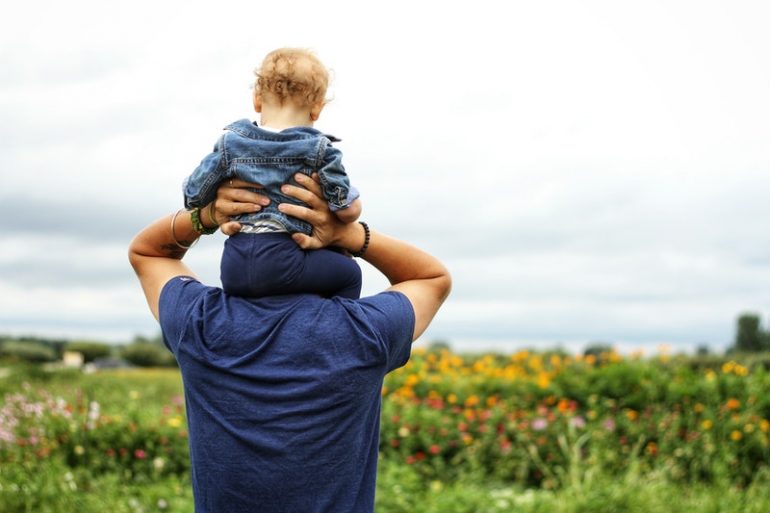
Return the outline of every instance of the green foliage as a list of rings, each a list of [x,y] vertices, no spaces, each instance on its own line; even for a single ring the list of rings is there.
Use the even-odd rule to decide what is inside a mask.
[[[22,362],[39,363],[51,362],[57,360],[57,354],[55,349],[48,345],[32,341],[5,340],[0,347],[0,358],[12,361]]]
[[[737,325],[735,343],[735,349],[739,351],[751,352],[755,352],[763,350],[764,336],[760,326],[760,317],[755,314],[746,313],[739,316],[737,320]]]
[[[82,353],[84,362],[88,363],[100,358],[108,357],[112,354],[113,350],[112,346],[103,343],[84,341],[75,341],[67,344],[66,349],[68,351]]]
[[[137,366],[144,367],[165,367],[176,366],[176,361],[172,354],[164,347],[152,342],[137,341],[125,347],[121,351],[121,356],[129,362]]]
[[[686,358],[625,359],[610,353],[571,358],[561,353],[469,356],[436,350],[415,352],[410,364],[385,378],[377,502],[377,513],[419,512],[423,513],[584,512],[606,511],[651,512],[770,512],[770,393],[770,375],[757,354],[705,360]],[[9,367],[0,381],[0,512],[188,512],[193,510],[181,382],[178,371],[165,369],[122,370],[84,374],[72,371],[49,372],[32,365]]]

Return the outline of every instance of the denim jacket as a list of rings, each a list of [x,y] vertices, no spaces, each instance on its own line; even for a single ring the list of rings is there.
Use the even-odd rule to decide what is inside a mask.
[[[270,198],[271,203],[258,212],[239,215],[234,219],[243,224],[255,224],[262,220],[271,220],[279,222],[290,232],[312,233],[312,226],[308,223],[280,212],[277,208],[279,203],[304,204],[280,192],[282,184],[294,183],[293,176],[298,172],[310,175],[317,171],[320,177],[323,195],[328,202],[330,210],[335,211],[347,208],[359,195],[357,190],[351,186],[341,161],[342,153],[330,144],[340,140],[310,127],[292,127],[277,133],[262,129],[247,119],[243,119],[228,125],[212,151],[184,182],[183,188],[186,208],[202,207],[215,199],[217,187],[222,180],[236,177],[247,181],[261,184],[265,189],[258,191]]]

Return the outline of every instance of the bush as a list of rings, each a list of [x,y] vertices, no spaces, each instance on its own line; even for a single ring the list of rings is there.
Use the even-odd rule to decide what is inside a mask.
[[[0,349],[0,357],[9,359],[13,361],[18,361],[34,363],[39,363],[52,362],[58,359],[54,348],[41,344],[33,342],[9,341],[4,341]]]
[[[95,359],[107,357],[112,354],[113,349],[110,345],[102,343],[81,341],[82,342],[72,342],[66,345],[66,350],[72,352],[78,352],[82,354],[85,363],[93,362]]]
[[[157,344],[149,342],[135,342],[121,349],[121,355],[124,359],[137,366],[144,367],[167,367],[176,366],[176,361],[172,354],[165,348]]]

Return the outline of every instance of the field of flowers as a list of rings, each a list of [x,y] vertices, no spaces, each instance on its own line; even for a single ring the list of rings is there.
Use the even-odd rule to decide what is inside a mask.
[[[725,359],[706,364],[687,358],[623,358],[613,353],[585,357],[523,352],[510,355],[459,355],[446,350],[415,350],[409,365],[387,376],[383,392],[380,475],[376,508],[379,512],[628,511],[670,511],[674,500],[677,511],[770,511],[770,374],[762,367]],[[192,511],[187,443],[181,381],[174,370],[112,371],[86,375],[73,371],[46,372],[36,367],[7,367],[0,381],[0,512]]]

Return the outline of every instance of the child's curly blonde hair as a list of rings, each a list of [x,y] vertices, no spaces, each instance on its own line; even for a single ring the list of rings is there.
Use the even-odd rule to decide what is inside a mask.
[[[261,67],[255,69],[256,80],[254,86],[254,94],[263,96],[274,97],[281,105],[288,99],[302,107],[311,107],[326,103],[326,95],[329,79],[329,72],[311,50],[296,48],[280,48],[269,53],[263,61]]]

